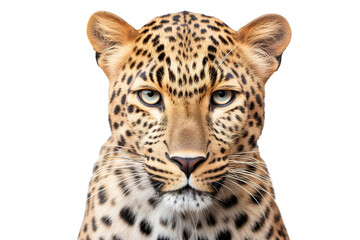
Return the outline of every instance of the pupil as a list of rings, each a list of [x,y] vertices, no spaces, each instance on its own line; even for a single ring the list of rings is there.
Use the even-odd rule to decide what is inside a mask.
[[[147,91],[147,93],[146,93],[149,97],[153,97],[154,96],[154,92],[152,91]]]
[[[225,91],[219,91],[218,95],[220,95],[218,96],[222,98],[225,97],[226,94]]]

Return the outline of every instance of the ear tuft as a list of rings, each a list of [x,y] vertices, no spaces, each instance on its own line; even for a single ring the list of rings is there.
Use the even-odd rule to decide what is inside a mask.
[[[277,70],[280,64],[282,54],[290,42],[291,36],[291,29],[286,19],[280,15],[272,14],[268,14],[260,17],[247,24],[235,33],[236,40],[241,44],[247,47],[251,60],[254,64],[259,63],[258,68],[259,72],[262,72],[263,76],[268,78],[273,72]]]

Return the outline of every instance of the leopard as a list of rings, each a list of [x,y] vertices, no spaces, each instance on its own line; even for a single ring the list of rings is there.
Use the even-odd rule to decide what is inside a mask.
[[[157,240],[233,240],[290,239],[275,200],[274,190],[267,167],[259,152],[258,141],[264,127],[264,96],[265,84],[272,74],[279,69],[283,53],[292,38],[289,22],[279,14],[267,14],[259,17],[235,31],[218,18],[186,11],[156,17],[138,30],[116,15],[105,11],[98,11],[90,17],[87,27],[87,36],[94,50],[97,63],[109,80],[108,105],[108,118],[112,134],[101,148],[100,155],[94,166],[87,196],[85,212],[78,240],[130,240],[134,239]]]

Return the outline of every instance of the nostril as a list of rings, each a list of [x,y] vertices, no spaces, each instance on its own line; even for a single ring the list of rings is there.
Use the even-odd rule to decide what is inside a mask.
[[[194,170],[200,165],[204,162],[205,162],[206,158],[202,157],[189,158],[185,158],[174,156],[175,157],[171,157],[170,160],[178,165],[181,170],[185,173],[188,178]]]
[[[180,162],[177,158],[171,158],[171,162],[172,161],[177,164],[182,171],[184,171],[184,166],[182,162],[181,164],[181,160]]]
[[[192,171],[194,171],[198,166],[204,162],[205,162],[205,158],[203,156],[201,159],[197,160],[194,164]]]

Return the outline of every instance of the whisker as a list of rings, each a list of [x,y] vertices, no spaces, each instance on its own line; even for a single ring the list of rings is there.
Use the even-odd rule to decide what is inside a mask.
[[[229,162],[228,166],[231,167],[237,168],[239,167],[235,165],[235,164],[239,165],[244,164],[248,165],[253,166],[257,169],[261,171],[262,171],[268,175],[270,174],[265,170],[267,169],[264,169],[256,165],[259,165],[265,168],[266,167],[262,165],[257,163],[257,162],[240,161],[237,161],[229,160]],[[236,166],[231,166],[234,165]]]
[[[230,173],[235,173],[240,175],[244,175],[247,176],[252,177],[261,181],[265,184],[268,184],[268,182],[271,182],[270,178],[266,178],[266,177],[261,175],[257,175],[251,172],[241,171],[227,171]]]
[[[120,183],[131,178],[135,176],[147,176],[146,172],[138,172],[137,174],[133,174],[133,172],[131,171],[124,171],[123,169],[123,173],[130,173],[132,174],[125,176],[127,177],[123,179],[118,183]],[[111,176],[114,176],[112,175],[108,175],[103,179],[98,182],[97,182],[89,188],[89,192],[90,191],[100,184],[105,181]],[[108,187],[106,188],[109,188],[114,185],[116,185],[116,183],[114,184],[112,184]]]
[[[138,165],[130,165],[122,166],[112,167],[110,164],[109,166],[105,166],[100,168],[95,172],[93,174],[92,178],[95,178],[99,176],[104,173],[108,172],[112,170],[127,169],[136,168],[134,169],[135,171],[142,170],[144,169],[136,169],[144,166]]]
[[[241,181],[245,183],[249,186],[256,190],[261,197],[266,203],[270,210],[273,212],[273,210],[271,204],[269,202],[264,196],[258,189],[255,185],[255,188],[254,186],[249,184],[249,182],[245,182],[245,181],[241,179],[238,179],[234,178],[237,180]],[[273,196],[268,192],[264,188],[259,185],[258,185],[261,189],[262,190],[267,193],[271,198]],[[256,198],[255,199],[253,195],[252,198],[258,202]],[[267,218],[265,218],[265,213],[264,216],[266,222],[267,224]],[[254,183],[257,185],[255,182]]]
[[[239,155],[243,155],[249,153],[259,153],[259,151],[244,151],[246,152],[242,152],[230,154],[227,156],[229,156],[236,155],[234,156]]]
[[[232,172],[239,171],[246,171],[250,172],[250,171],[246,169],[240,168],[237,166],[233,166],[230,164],[228,165],[229,167],[228,171],[234,171]],[[268,172],[265,170],[257,166],[250,165],[252,166],[260,171],[266,175],[263,176],[269,179],[267,180],[270,180],[270,176]],[[247,163],[242,163],[245,164]],[[246,164],[249,165],[251,164]]]
[[[98,161],[98,162],[94,164],[94,166],[101,165],[105,163],[114,162],[129,162],[138,163],[142,163],[144,159],[140,158],[132,158],[116,157],[107,157],[107,158],[99,160]],[[107,161],[107,159],[114,159],[116,160]],[[101,160],[105,160],[101,162],[100,162]],[[118,158],[120,159],[115,159]]]
[[[118,149],[119,150],[113,151],[112,151],[103,155],[103,157],[109,155],[109,154],[118,153],[122,153],[131,154],[143,157],[147,157],[145,155],[137,153],[126,151],[122,151]]]
[[[234,184],[234,185],[238,186],[248,193],[256,202],[257,204],[260,208],[263,214],[264,217],[265,215],[265,213],[261,205],[251,192],[250,192],[245,188],[239,184],[231,180],[227,179],[227,181],[228,181]]]

